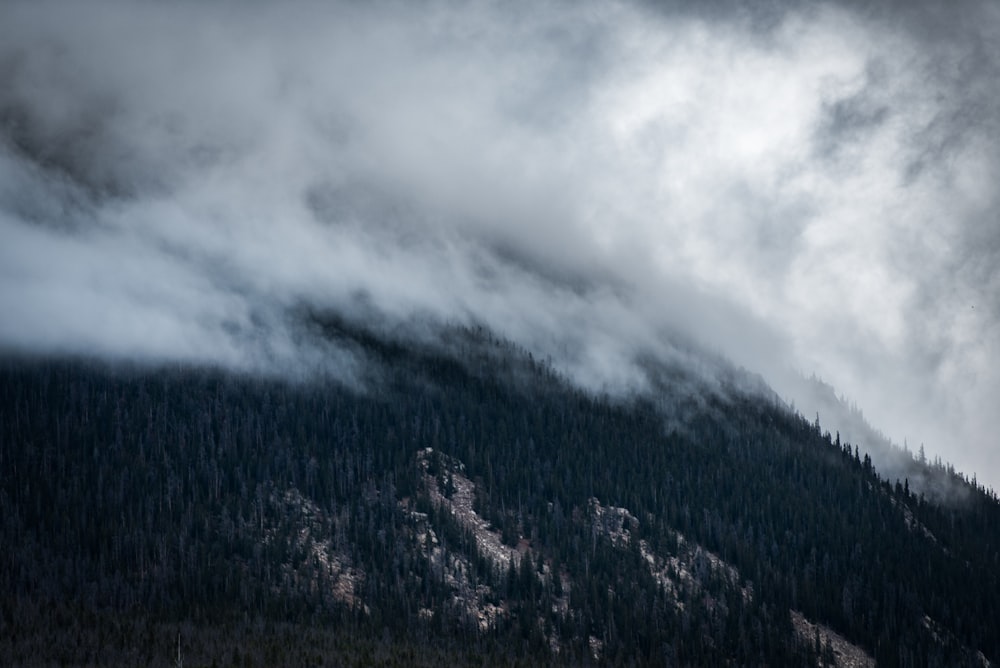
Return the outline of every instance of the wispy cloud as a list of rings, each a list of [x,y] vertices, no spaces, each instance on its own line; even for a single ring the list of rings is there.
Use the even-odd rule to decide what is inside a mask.
[[[920,441],[996,485],[1000,480],[999,419],[993,406],[1000,388],[1000,227],[998,221],[1000,14],[989,2],[886,6],[876,12],[860,4],[772,5],[766,12],[724,2],[681,5],[538,3],[516,14],[502,4],[406,3],[177,3],[5,2],[0,20],[0,343],[11,349],[195,360],[257,368],[292,364],[304,353],[292,314],[301,306],[378,314],[393,321],[482,322],[545,356],[586,387],[621,389],[641,384],[636,359],[682,355],[671,343],[680,332],[764,375],[782,391],[788,369],[818,374],[865,407],[867,416],[896,440]]]

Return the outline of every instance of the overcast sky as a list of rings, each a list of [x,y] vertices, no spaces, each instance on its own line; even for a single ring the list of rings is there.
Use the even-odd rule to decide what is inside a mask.
[[[897,443],[921,444],[997,489],[1000,484],[1000,9],[996,2],[802,3],[623,3],[297,2],[31,2],[0,4],[0,345],[7,350],[209,362],[244,368],[295,366],[332,354],[345,375],[353,374],[351,353],[305,347],[291,315],[303,306],[379,315],[382,323],[483,323],[553,361],[580,385],[613,391],[641,388],[637,356],[683,357],[669,341],[686,335],[768,379],[786,398],[795,399],[787,372],[818,375],[863,409],[867,418]]]

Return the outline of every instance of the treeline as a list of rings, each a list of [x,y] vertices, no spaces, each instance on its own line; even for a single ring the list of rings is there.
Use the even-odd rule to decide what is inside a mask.
[[[335,382],[289,383],[197,369],[122,370],[84,362],[6,360],[0,375],[0,663],[115,661],[164,629],[187,623],[189,655],[221,664],[301,662],[277,640],[250,656],[223,651],[218,630],[289,623],[326,639],[312,661],[346,662],[378,647],[387,659],[414,651],[495,662],[526,662],[792,665],[823,659],[794,639],[788,610],[827,624],[874,655],[880,665],[973,665],[976,651],[1000,658],[995,622],[1000,612],[1000,511],[994,497],[974,492],[963,507],[943,507],[911,494],[905,481],[882,481],[862,454],[771,402],[735,391],[691,397],[688,391],[624,403],[587,395],[564,384],[546,365],[481,332],[459,331],[449,348],[409,347],[335,326],[334,335],[352,337],[379,368],[379,380],[356,392]],[[478,489],[476,507],[510,542],[525,541],[525,559],[504,570],[480,553],[467,529],[429,502],[415,454],[427,446],[463,463]],[[738,584],[707,568],[672,595],[658,583],[639,547],[640,539],[661,555],[677,554],[677,532],[719,555],[740,572]],[[639,520],[627,546],[595,531],[584,512],[591,498],[627,510]],[[449,554],[463,561],[467,588],[504,611],[484,629],[458,601],[463,595],[446,569]],[[666,430],[661,408],[665,404],[684,405],[684,429]],[[414,512],[423,513],[444,557],[428,557],[428,530],[414,524]]]

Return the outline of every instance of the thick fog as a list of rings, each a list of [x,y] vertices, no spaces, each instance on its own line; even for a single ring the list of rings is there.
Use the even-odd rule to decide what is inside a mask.
[[[796,374],[816,374],[863,408],[867,419],[896,441],[920,444],[995,487],[1000,486],[1000,68],[1000,5],[991,2],[850,4],[709,2],[692,4],[380,2],[32,2],[0,5],[0,346],[9,352],[94,354],[111,358],[204,362],[272,373],[330,365],[349,382],[364,362],[351,350],[320,345],[299,326],[302,310],[333,311],[419,337],[427,324],[482,324],[521,344],[588,388],[613,392],[643,389],[639,358],[687,359],[677,341],[687,338],[760,374],[811,418],[810,398],[797,390]]]

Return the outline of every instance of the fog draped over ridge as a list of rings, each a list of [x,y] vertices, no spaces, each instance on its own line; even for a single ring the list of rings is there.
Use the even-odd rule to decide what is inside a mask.
[[[989,2],[883,4],[876,10],[859,3],[705,3],[419,3],[55,2],[4,2],[0,16],[0,344],[6,351],[95,354],[113,358],[196,361],[262,370],[313,365],[330,358],[348,378],[360,361],[348,350],[323,349],[303,335],[294,315],[304,309],[338,311],[417,331],[422,323],[483,324],[545,357],[582,386],[611,391],[642,389],[638,357],[684,358],[670,342],[686,336],[762,375],[789,399],[797,399],[790,373],[816,374],[863,408],[867,417],[897,443],[907,439],[1000,487],[1000,198],[1000,5]]]

